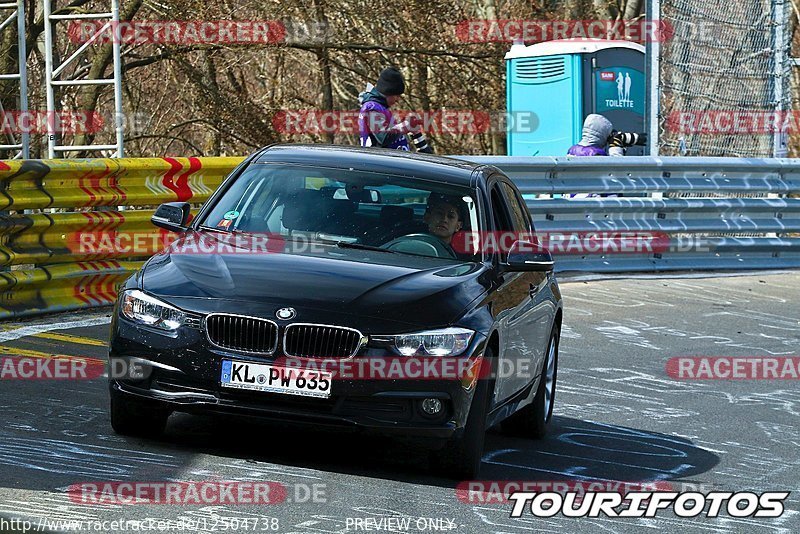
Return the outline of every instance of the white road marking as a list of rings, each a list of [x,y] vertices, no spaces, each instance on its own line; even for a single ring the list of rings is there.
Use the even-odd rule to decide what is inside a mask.
[[[43,324],[31,325],[0,332],[0,343],[6,342],[37,334],[51,331],[93,326],[107,324],[111,321],[110,317],[103,316],[94,318]]]

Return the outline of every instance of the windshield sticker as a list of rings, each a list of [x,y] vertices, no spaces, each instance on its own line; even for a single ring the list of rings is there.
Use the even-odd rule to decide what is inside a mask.
[[[232,222],[233,222],[232,219],[225,218],[220,221],[217,225],[218,228],[222,228],[227,229],[231,226]]]
[[[232,220],[238,218],[240,214],[239,212],[235,210],[231,210],[231,211],[226,212],[223,217],[226,220]]]

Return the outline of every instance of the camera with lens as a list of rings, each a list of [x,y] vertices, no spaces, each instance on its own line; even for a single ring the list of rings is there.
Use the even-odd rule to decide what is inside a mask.
[[[415,148],[416,152],[424,153],[433,154],[433,150],[429,142],[425,136],[422,132],[410,132],[409,136],[410,136]]]
[[[647,134],[645,133],[621,132],[613,130],[607,141],[610,148],[609,153],[613,151],[617,152],[620,155],[624,155],[626,147],[634,146],[646,146],[647,142]]]
[[[408,134],[412,141],[416,152],[432,154],[433,150],[430,144],[421,129],[423,122],[421,118],[412,114],[406,119]]]

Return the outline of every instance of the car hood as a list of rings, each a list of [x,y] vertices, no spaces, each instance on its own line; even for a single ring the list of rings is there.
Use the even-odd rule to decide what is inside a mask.
[[[187,253],[182,245],[188,239],[197,240],[199,250],[211,249],[214,242],[225,239],[206,232],[192,232],[152,258],[143,268],[142,289],[182,308],[203,313],[224,312],[273,317],[276,310],[283,307],[294,307],[298,314],[296,320],[318,322],[335,314],[376,318],[393,323],[432,327],[451,324],[459,318],[467,306],[488,290],[481,282],[486,267],[480,264],[414,256],[404,254],[342,248],[332,245],[318,245],[308,252],[254,252],[246,247],[239,247],[232,253]]]

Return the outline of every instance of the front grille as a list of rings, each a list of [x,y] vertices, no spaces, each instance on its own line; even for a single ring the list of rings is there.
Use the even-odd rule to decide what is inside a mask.
[[[363,335],[358,331],[353,329],[326,325],[308,324],[299,323],[287,326],[284,335],[284,351],[287,356],[318,358],[348,358],[354,356],[361,346]]]
[[[277,347],[278,335],[278,328],[276,323],[268,320],[243,316],[224,314],[211,314],[206,319],[206,332],[210,342],[221,348],[245,352],[267,354],[273,353]]]

